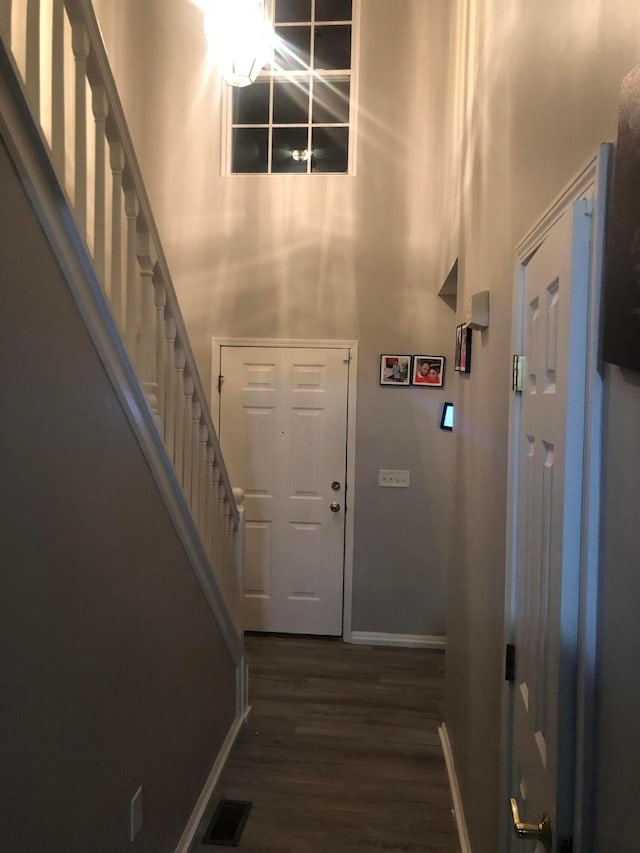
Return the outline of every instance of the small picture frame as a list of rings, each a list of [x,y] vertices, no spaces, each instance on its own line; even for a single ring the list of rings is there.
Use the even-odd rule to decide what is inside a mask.
[[[414,355],[412,366],[412,385],[430,388],[443,387],[444,383],[445,356],[418,355]]]
[[[461,324],[456,327],[456,340],[454,370],[461,372],[466,373],[471,373],[471,356],[472,334],[472,329],[465,324]]]
[[[389,386],[409,386],[411,381],[411,355],[380,354],[380,385]]]

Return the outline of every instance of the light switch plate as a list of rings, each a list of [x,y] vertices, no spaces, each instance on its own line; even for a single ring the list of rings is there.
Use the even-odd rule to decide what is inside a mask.
[[[130,841],[134,840],[141,829],[143,824],[143,790],[141,785],[132,798],[130,805]]]
[[[410,484],[410,474],[409,470],[386,469],[379,469],[378,485],[382,487],[409,488]]]

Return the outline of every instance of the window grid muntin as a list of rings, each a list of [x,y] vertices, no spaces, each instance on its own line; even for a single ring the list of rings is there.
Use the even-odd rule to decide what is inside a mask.
[[[279,71],[273,68],[261,72],[257,80],[269,80],[269,124],[236,124],[232,119],[229,126],[230,154],[229,165],[230,173],[235,175],[252,174],[287,174],[287,172],[273,172],[273,131],[277,128],[307,127],[307,150],[312,150],[312,138],[314,129],[341,127],[347,128],[347,164],[345,172],[316,172],[316,174],[349,174],[353,139],[353,106],[354,98],[353,75],[354,37],[354,22],[356,15],[356,0],[352,4],[352,19],[324,21],[316,21],[316,0],[311,1],[311,21],[278,22],[277,28],[310,27],[311,31],[309,48],[310,56],[309,69]],[[347,26],[351,27],[350,50],[350,67],[346,69],[314,69],[315,59],[315,35],[314,28],[317,23],[323,26]],[[268,131],[267,171],[263,172],[233,172],[233,131],[239,128],[262,128]],[[297,79],[304,79],[309,85],[307,123],[274,124],[273,117],[274,94],[274,82],[287,81],[293,82]],[[316,81],[323,85],[330,85],[331,80],[349,83],[349,100],[348,121],[313,123],[313,102]],[[292,174],[313,174],[313,156],[305,161],[306,171]],[[275,4],[271,8],[272,22],[275,30]]]
[[[273,174],[272,168],[273,162],[273,129],[278,128],[307,128],[307,150],[311,150],[313,129],[325,128],[344,127],[351,131],[351,118],[353,105],[351,73],[343,71],[332,71],[320,74],[313,72],[290,72],[285,75],[276,75],[271,73],[261,78],[268,82],[269,90],[269,123],[241,123],[231,122],[232,131],[239,128],[260,128],[268,130],[268,159],[266,172],[233,172],[233,174]],[[296,123],[275,122],[273,114],[274,104],[273,94],[275,83],[284,80],[291,81],[296,78],[309,83],[308,106],[308,121]],[[349,104],[349,121],[341,122],[313,122],[313,102],[317,84],[329,86],[332,80],[339,82],[348,82],[350,87]],[[306,162],[306,171],[297,174],[313,174],[313,158],[309,158]],[[345,174],[343,171],[323,174]],[[351,147],[351,133],[347,144]]]

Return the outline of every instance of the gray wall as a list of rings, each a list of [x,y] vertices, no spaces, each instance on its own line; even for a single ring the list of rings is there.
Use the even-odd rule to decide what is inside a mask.
[[[438,253],[443,188],[436,167],[444,149],[443,122],[433,120],[446,109],[446,58],[449,21],[448,0],[363,0],[362,15],[357,176],[272,176],[220,177],[221,83],[207,71],[202,19],[189,0],[97,0],[96,8],[205,387],[210,387],[211,336],[252,336],[272,338],[358,339],[359,346],[353,629],[434,635],[445,633],[445,580],[451,512],[452,436],[439,430],[440,409],[453,384],[454,314],[436,294],[439,283],[432,258]],[[378,357],[383,352],[444,354],[450,360],[445,389],[402,389],[378,387]],[[378,468],[409,468],[412,486],[408,491],[377,488]]]
[[[598,800],[596,846],[597,853],[607,853],[614,850],[627,853],[637,850],[637,807],[640,797],[638,770],[640,763],[640,746],[635,735],[640,715],[640,622],[640,537],[638,529],[640,462],[637,446],[640,427],[640,374],[607,364],[605,371],[608,395],[605,411],[607,430],[607,445],[604,462],[603,505],[603,554],[601,574],[600,642],[598,705],[598,772],[596,778]]]
[[[1,788],[0,849],[17,853],[173,851],[234,717],[234,666],[157,491],[143,456],[0,141],[0,369],[3,404],[0,425],[0,551],[0,670]],[[128,840],[129,801],[140,784],[144,790],[144,828],[133,845]]]
[[[559,3],[555,0],[486,0],[451,5],[471,8],[471,31],[463,133],[458,139],[462,185],[458,250],[460,255],[459,302],[485,286],[491,290],[491,323],[489,331],[474,336],[473,373],[457,381],[454,398],[457,404],[455,500],[456,515],[449,580],[446,720],[454,751],[474,853],[496,853],[499,820],[507,806],[498,801],[500,717],[503,658],[503,611],[507,416],[510,361],[509,341],[515,246],[564,187],[594,154],[600,142],[615,140],[620,80],[639,59],[640,6],[614,0]],[[628,736],[635,727],[640,697],[637,669],[622,666],[622,639],[626,637],[625,661],[632,662],[638,642],[638,621],[630,622],[640,590],[637,532],[631,522],[638,509],[638,466],[631,445],[637,441],[640,389],[616,369],[606,369],[608,427],[605,453],[606,487],[605,548],[602,568],[603,626],[601,656],[598,853],[638,849],[629,819],[616,825],[617,815],[627,816],[640,791],[630,769],[640,764],[640,750]],[[446,182],[455,186],[458,175],[451,173]]]

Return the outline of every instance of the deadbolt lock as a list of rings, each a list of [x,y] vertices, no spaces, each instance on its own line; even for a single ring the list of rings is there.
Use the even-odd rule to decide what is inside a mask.
[[[331,489],[334,491],[339,491],[339,490],[341,486],[340,482],[336,481],[333,481],[331,485]]]

